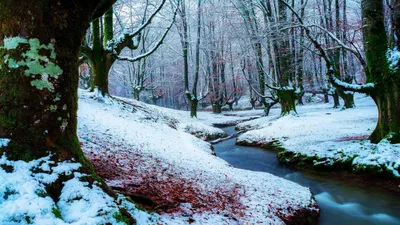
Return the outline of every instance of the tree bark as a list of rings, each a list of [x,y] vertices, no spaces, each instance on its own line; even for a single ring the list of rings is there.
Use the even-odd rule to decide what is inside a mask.
[[[296,113],[296,106],[295,102],[296,98],[296,94],[294,89],[281,89],[277,91],[277,95],[279,99],[280,105],[281,103],[281,114],[282,116],[290,114],[292,111]]]
[[[192,99],[194,100],[189,100],[190,108],[190,116],[193,117],[197,118],[197,112],[198,104],[198,100],[196,99]]]
[[[340,101],[339,96],[337,88],[333,93],[332,95],[334,100],[334,104],[333,108],[338,108],[340,107],[340,103],[339,99]]]
[[[0,37],[9,37],[0,41],[0,57],[0,96],[0,129],[2,133],[1,137],[11,139],[9,145],[0,151],[5,151],[10,158],[14,159],[31,160],[47,155],[49,151],[56,154],[57,159],[63,160],[74,158],[85,165],[89,165],[80,148],[76,132],[77,128],[77,90],[79,76],[77,72],[79,48],[98,1],[64,1],[60,2],[27,0],[17,2],[8,0],[0,2]],[[39,66],[35,71],[30,64],[22,63],[33,59]],[[28,51],[37,55],[31,57],[24,55]],[[6,46],[6,42],[14,42],[14,47]],[[17,62],[18,66],[13,65],[12,61]],[[30,14],[36,16],[26,16]]]
[[[375,89],[370,95],[374,100],[378,108],[379,114],[377,126],[371,135],[370,140],[375,143],[376,143],[387,137],[393,143],[400,143],[400,91],[399,87],[400,81],[399,70],[394,68],[390,69],[386,56],[386,52],[388,47],[388,42],[384,25],[384,10],[382,1],[370,0],[362,0],[362,6],[364,45],[368,66],[370,73],[367,73],[367,82],[371,82],[375,83]]]
[[[292,111],[296,112],[295,102],[297,98],[294,89],[292,89],[293,80],[295,76],[293,68],[294,56],[293,51],[290,46],[290,36],[289,34],[285,37],[280,37],[281,39],[275,41],[281,41],[280,49],[278,52],[277,62],[278,60],[279,81],[281,88],[277,91],[277,95],[279,99],[281,106],[282,111],[281,115],[287,115]],[[287,23],[287,18],[286,5],[279,3],[279,21],[283,24]]]
[[[111,52],[105,50],[104,47],[106,46],[107,42],[113,39],[113,11],[112,7],[108,9],[104,16],[104,26],[101,33],[100,24],[100,19],[96,19],[92,24],[92,31],[93,51],[91,59],[93,65],[94,71],[94,79],[93,86],[98,89],[98,90],[103,97],[109,93],[108,86],[108,76],[113,63],[117,60],[115,56],[114,58]],[[103,42],[101,41],[102,33],[104,33],[103,38]]]

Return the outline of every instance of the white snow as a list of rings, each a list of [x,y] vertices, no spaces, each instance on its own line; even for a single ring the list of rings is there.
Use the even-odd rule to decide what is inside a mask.
[[[283,224],[283,220],[276,215],[288,216],[296,211],[305,209],[318,210],[309,189],[294,183],[267,173],[255,172],[234,168],[224,161],[212,155],[211,145],[184,132],[195,128],[207,133],[215,129],[201,124],[201,119],[191,119],[188,112],[181,112],[148,105],[129,99],[130,104],[135,105],[135,110],[129,105],[119,103],[114,99],[114,104],[105,104],[92,100],[87,92],[80,92],[79,109],[78,113],[79,127],[78,132],[82,142],[83,149],[96,166],[96,162],[101,161],[98,166],[106,175],[106,181],[110,186],[135,190],[132,186],[137,186],[141,191],[160,190],[160,194],[170,191],[181,190],[183,198],[190,195],[185,192],[194,191],[194,206],[182,199],[177,211],[160,215],[157,220],[160,224],[188,224],[188,218],[194,219],[194,224]],[[143,190],[139,188],[147,185],[151,187]],[[244,118],[237,115],[238,120]],[[169,189],[169,181],[173,186]],[[214,121],[205,120],[210,124]],[[187,130],[188,124],[192,126]],[[236,204],[230,205],[230,201]],[[202,202],[208,203],[202,206]],[[234,198],[226,201],[230,197]],[[165,185],[160,187],[156,185]]]
[[[396,46],[394,49],[390,49],[390,47],[387,51],[387,54],[386,54],[389,64],[390,68],[394,70],[398,69],[398,66],[400,58],[400,52]]]
[[[114,217],[119,211],[118,206],[114,200],[95,185],[89,187],[87,183],[79,180],[85,175],[75,171],[80,167],[80,164],[71,162],[62,162],[56,163],[50,160],[50,156],[29,162],[19,161],[10,161],[4,154],[0,159],[0,224],[14,225],[27,224],[54,225],[72,224],[77,225],[105,224],[107,222],[114,224],[124,224],[117,221]],[[73,174],[73,178],[65,182],[61,192],[60,200],[56,203],[48,194],[45,188],[45,184],[50,184],[56,181],[59,175],[64,173],[67,174]],[[58,211],[62,217],[57,217]]]
[[[116,200],[106,194],[97,184],[90,185],[83,179],[86,175],[79,172],[80,164],[72,161],[57,162],[51,161],[51,155],[31,162],[11,161],[4,154],[0,159],[0,224],[88,225],[95,224],[124,224],[118,219],[121,208],[125,208],[137,220],[137,224],[265,224],[284,224],[283,218],[290,218],[295,213],[302,210],[318,211],[310,190],[297,184],[267,173],[235,169],[223,160],[213,156],[210,144],[188,133],[203,134],[223,134],[222,130],[205,125],[223,120],[221,116],[214,116],[210,119],[191,119],[187,112],[180,112],[147,105],[136,101],[130,101],[124,104],[114,98],[97,96],[80,91],[78,119],[78,131],[83,149],[99,173],[104,176],[109,186],[126,190],[130,193],[145,191],[152,191],[162,196],[161,200],[168,202],[178,202],[175,209],[150,213],[140,210],[122,194]],[[71,177],[64,182],[58,202],[53,201],[45,187],[54,183],[62,173]],[[236,122],[257,114],[253,111],[249,113],[236,113],[234,118],[223,122]],[[6,145],[9,140],[2,139],[2,144]]]
[[[244,130],[251,130],[239,136],[237,141],[254,144],[259,144],[277,141],[289,152],[317,158],[312,165],[316,166],[327,165],[332,165],[336,162],[351,160],[355,170],[363,170],[370,166],[376,166],[382,170],[387,169],[395,176],[399,177],[400,153],[400,145],[396,144],[390,144],[386,139],[377,144],[373,144],[365,140],[375,127],[378,115],[376,107],[371,98],[357,93],[355,101],[357,107],[355,109],[343,110],[332,109],[332,104],[317,104],[297,107],[298,116],[291,115],[283,117],[276,116],[279,112],[273,111],[272,116],[266,117],[243,123],[238,125],[238,128]]]
[[[225,132],[220,129],[209,126],[210,124],[206,125],[202,123],[202,119],[192,118],[189,117],[189,112],[181,111],[174,110],[155,106],[146,104],[138,101],[134,101],[130,99],[121,98],[115,97],[121,100],[134,105],[139,108],[143,109],[143,111],[139,110],[136,115],[140,120],[157,122],[161,122],[161,124],[166,125],[177,130],[186,132],[204,140],[211,136],[217,138],[226,136]],[[204,118],[205,114],[199,113],[199,118]]]
[[[8,145],[10,141],[10,139],[2,138],[0,138],[0,148],[3,147],[9,146]]]

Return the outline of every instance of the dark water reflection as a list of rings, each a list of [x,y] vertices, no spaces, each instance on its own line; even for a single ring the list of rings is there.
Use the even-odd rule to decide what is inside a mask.
[[[276,152],[258,148],[238,146],[235,145],[235,139],[231,139],[214,145],[217,156],[225,160],[234,167],[249,170],[267,172],[292,181],[304,186],[309,187],[314,195],[321,209],[321,216],[319,224],[324,225],[348,225],[368,225],[372,224],[381,225],[400,225],[400,196],[390,193],[385,192],[372,186],[367,186],[331,178],[328,174],[317,174],[305,172],[301,172],[297,170],[281,164],[277,161]],[[235,133],[234,127],[222,128],[229,134]]]

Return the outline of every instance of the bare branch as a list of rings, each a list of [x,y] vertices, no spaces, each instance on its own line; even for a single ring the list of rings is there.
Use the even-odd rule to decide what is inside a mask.
[[[321,53],[321,57],[325,60],[328,71],[328,75],[329,79],[334,85],[339,87],[346,91],[352,91],[356,92],[367,93],[367,94],[373,91],[374,89],[374,84],[372,83],[361,85],[351,84],[344,82],[341,81],[335,77],[335,71],[333,67],[333,64],[322,46],[311,34],[310,26],[306,26],[303,21],[302,19],[296,11],[284,0],[280,0],[280,2],[281,2],[287,6],[297,18],[299,22],[302,26],[305,31],[306,35],[313,44],[316,49]]]
[[[170,24],[158,42],[152,49],[145,53],[135,57],[124,57],[118,56],[118,59],[123,61],[127,61],[134,62],[138,61],[154,53],[162,44],[169,31],[173,25],[175,21],[178,9],[177,7],[174,13],[173,18]]]
[[[108,41],[107,47],[106,49],[110,51],[115,51],[117,55],[123,50],[123,48],[127,47],[131,49],[137,49],[138,45],[140,41],[140,33],[151,23],[153,18],[155,17],[165,4],[166,0],[162,0],[161,4],[159,6],[147,20],[147,21],[141,24],[138,29],[131,33],[126,32],[126,30],[124,30],[122,35],[120,37],[116,38],[109,42]],[[136,36],[138,37],[136,41],[131,40]]]

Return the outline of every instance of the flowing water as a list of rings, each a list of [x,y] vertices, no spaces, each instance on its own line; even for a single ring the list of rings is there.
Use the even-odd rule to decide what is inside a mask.
[[[292,181],[310,188],[316,199],[321,210],[321,215],[319,224],[324,225],[368,225],[372,224],[381,225],[400,225],[400,196],[395,194],[389,193],[370,185],[355,184],[350,182],[332,178],[325,174],[317,174],[299,171],[288,166],[283,165],[278,162],[276,151],[269,151],[261,148],[238,146],[235,145],[235,138],[233,138],[214,145],[217,156],[225,160],[234,167],[249,170],[267,172]],[[234,127],[228,127],[222,129],[230,135],[235,133]]]

